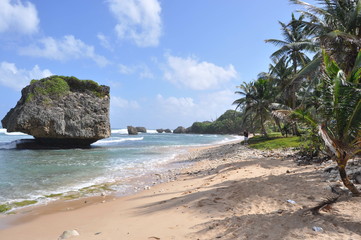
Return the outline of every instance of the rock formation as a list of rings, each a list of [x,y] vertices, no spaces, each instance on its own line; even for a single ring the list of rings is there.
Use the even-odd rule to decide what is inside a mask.
[[[53,76],[39,80],[34,80],[26,87],[22,91],[22,95],[16,106],[12,108],[2,120],[2,125],[9,132],[22,132],[34,136],[37,144],[49,146],[66,147],[85,147],[96,141],[110,136],[109,105],[110,100],[109,93],[109,87],[103,85],[99,86],[96,82],[89,80],[80,80],[74,77]]]
[[[137,129],[135,127],[131,126],[127,126],[128,134],[131,135],[137,135],[138,133]]]
[[[178,127],[172,132],[177,134],[186,133],[187,132],[185,128],[181,126]]]
[[[136,127],[137,132],[147,133],[147,131],[145,127]]]

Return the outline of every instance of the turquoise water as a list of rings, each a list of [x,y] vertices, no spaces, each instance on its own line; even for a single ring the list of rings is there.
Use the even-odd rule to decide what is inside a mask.
[[[104,139],[92,144],[90,149],[39,150],[16,150],[14,141],[33,137],[19,133],[6,133],[6,129],[0,129],[0,204],[30,200],[35,200],[42,202],[51,200],[43,196],[52,194],[67,193],[91,186],[107,183],[117,183],[114,187],[117,192],[121,194],[137,187],[148,184],[140,179],[144,177],[169,170],[169,168],[180,168],[177,164],[169,165],[176,155],[185,152],[185,148],[189,146],[200,146],[235,140],[237,136],[221,135],[170,134],[163,133],[159,134],[154,131],[133,136],[127,135],[125,129],[113,130],[110,138]]]

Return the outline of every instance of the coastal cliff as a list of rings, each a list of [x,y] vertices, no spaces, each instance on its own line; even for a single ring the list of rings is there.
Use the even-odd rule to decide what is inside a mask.
[[[87,146],[96,141],[110,136],[109,105],[110,99],[108,86],[99,85],[95,82],[90,80],[80,80],[74,77],[54,76],[38,80],[34,80],[22,90],[22,95],[16,106],[10,110],[2,120],[2,125],[6,128],[8,132],[22,132],[33,136],[38,144],[51,146],[78,147]]]

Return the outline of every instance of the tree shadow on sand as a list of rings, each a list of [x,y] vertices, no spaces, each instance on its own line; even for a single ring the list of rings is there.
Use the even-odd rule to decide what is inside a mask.
[[[201,224],[193,227],[194,232],[190,235],[190,239],[298,239],[302,239],[305,234],[312,239],[318,234],[312,230],[313,225],[323,227],[325,233],[338,239],[339,234],[347,233],[347,236],[356,236],[361,238],[361,223],[344,214],[334,212],[322,214],[317,216],[311,214],[307,209],[314,206],[331,193],[327,190],[323,189],[320,184],[321,178],[317,172],[313,171],[302,172],[297,170],[292,172],[275,175],[266,175],[242,179],[238,181],[226,180],[229,172],[249,166],[256,165],[266,168],[273,168],[275,164],[284,165],[282,160],[269,158],[261,162],[256,158],[223,164],[212,170],[204,170],[190,176],[194,178],[204,177],[202,184],[177,194],[177,196],[169,199],[140,207],[137,212],[139,216],[164,210],[173,209],[184,209],[204,219]],[[218,184],[207,184],[220,175],[225,175],[224,181]],[[291,204],[287,200],[296,200],[296,204]],[[285,162],[285,166],[290,164]]]

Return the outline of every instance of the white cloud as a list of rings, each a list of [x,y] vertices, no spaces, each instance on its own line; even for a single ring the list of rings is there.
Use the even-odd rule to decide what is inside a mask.
[[[153,73],[151,71],[147,65],[140,64],[138,65],[128,66],[123,64],[119,64],[118,67],[120,73],[125,75],[129,75],[137,73],[138,75],[139,73],[139,77],[143,79],[153,79],[154,77]]]
[[[98,40],[99,39],[101,46],[102,46],[107,49],[111,51],[114,51],[114,49],[109,41],[108,37],[107,37],[103,34],[102,33],[98,33],[97,36]]]
[[[16,90],[20,90],[24,87],[29,84],[32,79],[39,79],[47,77],[53,75],[48,69],[42,70],[40,69],[38,65],[35,65],[32,70],[18,69],[14,63],[5,62],[1,62],[0,65],[0,84]]]
[[[234,107],[236,106],[232,106],[233,101],[238,97],[234,94],[234,91],[227,89],[219,91],[210,93],[202,95],[199,98],[199,107],[197,111],[201,119],[215,120],[222,114],[227,110],[236,108]]]
[[[0,0],[0,33],[9,31],[10,32],[16,32],[26,34],[30,34],[38,31],[39,20],[37,15],[37,11],[35,7],[32,3],[28,2],[23,3],[19,0],[15,1],[7,0]]]
[[[131,101],[124,99],[120,97],[115,96],[111,96],[111,104],[113,108],[130,109],[136,109],[140,108],[140,107],[137,101],[131,100]]]
[[[130,66],[127,66],[123,64],[119,64],[118,66],[119,68],[119,72],[122,74],[126,75],[133,74],[135,72],[135,68]]]
[[[110,62],[104,57],[95,53],[94,47],[86,44],[82,41],[76,38],[72,35],[66,35],[60,40],[55,39],[51,37],[47,37],[39,40],[39,45],[35,45],[29,46],[25,48],[20,49],[19,53],[23,55],[48,58],[48,59],[61,60],[63,61],[73,59],[82,59],[80,58],[90,59],[96,62],[100,66],[106,66]]]
[[[109,8],[113,14],[117,21],[115,28],[117,34],[120,39],[129,39],[135,42],[137,46],[144,47],[153,46],[157,46],[159,43],[159,39],[161,35],[162,24],[160,15],[161,11],[160,3],[156,0],[108,0]]]
[[[214,120],[222,114],[227,110],[232,109],[232,105],[231,105],[234,100],[234,92],[230,90],[223,90],[215,92],[212,93],[199,95],[196,100],[192,98],[188,97],[172,97],[164,98],[162,95],[158,94],[156,98],[157,106],[161,111],[160,115],[166,116],[176,122],[184,121],[182,122],[188,122],[188,124],[192,124],[195,121],[199,121]]]
[[[237,78],[237,73],[233,65],[230,65],[225,68],[216,65],[212,63],[206,62],[200,62],[193,57],[183,58],[167,55],[167,66],[164,73],[164,78],[169,81],[177,85],[184,86],[191,89],[198,90],[204,90],[209,89],[216,88],[222,84],[231,80]]]
[[[156,99],[159,106],[160,106],[165,110],[166,114],[172,113],[172,114],[176,113],[177,114],[186,115],[191,114],[196,106],[193,99],[189,97],[179,97],[181,98],[171,97],[165,98],[160,94],[158,94]]]

